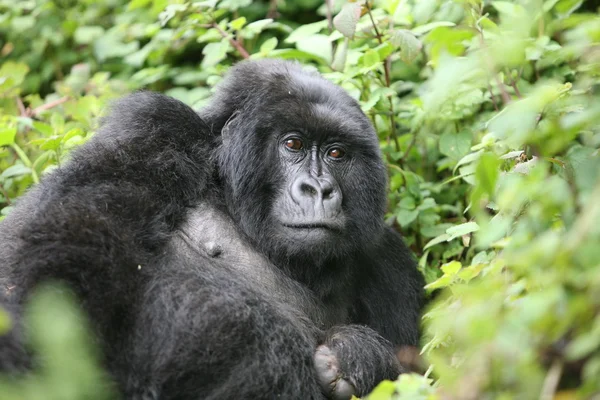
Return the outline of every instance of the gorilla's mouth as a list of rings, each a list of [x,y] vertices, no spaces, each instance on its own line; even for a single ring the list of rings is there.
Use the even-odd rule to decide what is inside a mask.
[[[291,223],[283,223],[283,226],[294,229],[305,230],[316,230],[321,229],[333,231],[337,232],[341,231],[341,227],[338,223],[330,222],[324,222],[313,222]]]

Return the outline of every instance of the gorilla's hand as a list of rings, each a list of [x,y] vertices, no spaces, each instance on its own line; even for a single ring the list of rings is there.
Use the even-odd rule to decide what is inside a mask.
[[[371,391],[377,383],[385,379],[395,379],[403,371],[394,352],[393,345],[367,326],[351,325],[333,327],[327,332],[324,343],[318,346],[314,356],[314,360],[317,377],[323,391],[328,398],[336,400],[343,400],[350,399],[352,395],[361,396],[365,395]]]

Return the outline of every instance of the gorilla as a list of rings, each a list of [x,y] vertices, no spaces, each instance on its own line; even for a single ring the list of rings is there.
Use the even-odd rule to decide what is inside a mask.
[[[242,62],[231,69],[206,107],[197,113],[176,99],[150,92],[138,92],[115,102],[94,137],[72,153],[69,161],[52,172],[22,198],[0,226],[0,301],[15,319],[14,329],[0,339],[0,370],[17,375],[40,361],[24,345],[23,305],[36,286],[45,281],[63,282],[74,292],[91,321],[95,339],[102,351],[104,365],[125,399],[343,399],[367,394],[382,379],[395,379],[403,370],[395,354],[398,346],[418,344],[423,279],[401,237],[383,223],[386,200],[386,170],[373,127],[356,102],[343,89],[289,61],[263,60]]]

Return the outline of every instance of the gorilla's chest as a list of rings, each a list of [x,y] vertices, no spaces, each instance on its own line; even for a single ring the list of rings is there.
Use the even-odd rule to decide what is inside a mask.
[[[186,264],[197,266],[199,273],[209,273],[228,274],[232,280],[256,292],[269,299],[293,308],[309,317],[314,323],[323,328],[348,322],[349,307],[338,302],[319,299],[310,289],[288,276],[254,248],[237,230],[234,223],[228,215],[206,202],[191,210],[187,219],[173,237],[172,248],[177,254],[178,258],[182,257],[187,260]]]

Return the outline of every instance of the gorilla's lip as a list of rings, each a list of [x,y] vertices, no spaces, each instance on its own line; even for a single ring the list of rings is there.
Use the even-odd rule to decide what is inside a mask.
[[[324,229],[334,231],[340,231],[341,229],[340,224],[338,223],[326,221],[317,221],[313,222],[309,222],[289,223],[284,222],[282,225],[289,228],[298,229],[310,230],[315,229]]]

